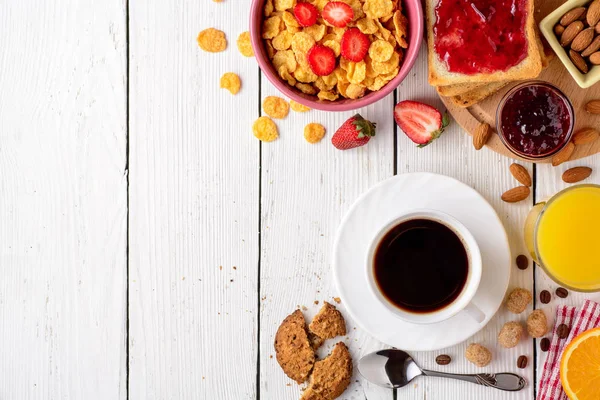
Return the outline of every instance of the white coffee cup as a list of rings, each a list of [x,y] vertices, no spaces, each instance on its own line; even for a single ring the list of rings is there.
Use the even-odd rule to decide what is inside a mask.
[[[372,238],[366,261],[366,277],[370,289],[379,302],[395,315],[405,321],[417,324],[428,324],[440,322],[449,318],[462,311],[466,312],[479,323],[486,319],[483,313],[472,301],[480,283],[482,271],[482,262],[480,250],[474,237],[464,225],[449,215],[439,211],[430,209],[420,209],[398,216],[380,228],[376,235]],[[413,312],[399,307],[385,297],[375,279],[374,264],[375,253],[380,242],[391,229],[400,224],[415,219],[426,219],[440,223],[449,228],[458,236],[465,248],[468,258],[468,272],[465,284],[457,297],[449,304],[439,309],[429,312]]]

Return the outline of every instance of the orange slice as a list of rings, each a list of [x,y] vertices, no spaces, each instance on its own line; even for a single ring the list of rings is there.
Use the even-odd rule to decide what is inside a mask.
[[[600,328],[596,328],[584,332],[577,336],[565,349],[561,360],[560,371],[560,376],[562,385],[565,392],[571,400],[600,400]]]

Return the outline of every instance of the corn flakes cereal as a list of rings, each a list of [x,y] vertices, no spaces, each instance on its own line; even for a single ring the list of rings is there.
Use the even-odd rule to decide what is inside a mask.
[[[238,75],[232,72],[228,72],[223,75],[220,80],[220,87],[229,90],[230,93],[234,95],[238,93],[242,84]]]
[[[296,88],[297,88],[305,94],[314,95],[317,93],[317,89],[315,89],[312,85],[304,83],[296,83]]]
[[[269,96],[264,99],[262,106],[264,111],[267,115],[273,118],[279,119],[283,119],[288,115],[289,111],[289,105],[287,101],[279,97],[275,96]]]
[[[384,62],[389,60],[394,52],[394,48],[389,42],[381,40],[377,40],[372,42],[369,48],[369,55],[372,60],[379,62]]]
[[[372,19],[378,19],[384,17],[393,13],[393,5],[391,0],[365,0],[363,7],[363,10],[367,16]]]
[[[197,37],[197,42],[200,48],[208,52],[220,52],[224,51],[227,47],[227,42],[226,38],[225,33],[219,30],[213,28],[209,28],[200,32]]]
[[[274,8],[272,0],[266,0],[264,8],[264,16],[266,17],[270,17],[274,10]]]
[[[355,21],[364,17],[365,15],[364,11],[363,10],[363,5],[361,0],[345,0],[346,3],[350,5],[353,11]]]
[[[289,73],[296,71],[297,67],[297,62],[293,52],[290,50],[286,50],[284,51],[279,51],[273,56],[272,61],[273,64],[277,70],[283,65],[285,65]]]
[[[350,82],[354,84],[359,84],[365,79],[366,75],[366,63],[363,61],[356,63],[352,62],[351,67],[347,72],[347,77]]]
[[[306,57],[309,50],[314,46],[316,42],[312,36],[304,32],[300,32],[293,35],[291,46],[293,52],[296,58],[297,62],[301,65],[307,66],[308,64]]]
[[[325,6],[330,0],[312,0],[314,1],[309,1],[318,8],[317,9],[321,12]]]
[[[306,141],[312,144],[317,143],[324,137],[326,131],[324,127],[320,124],[316,123],[310,123],[304,127],[304,137]]]
[[[290,100],[290,106],[293,111],[298,112],[306,112],[311,110],[310,108],[293,100]]]
[[[297,20],[293,14],[285,10],[282,14],[282,18],[285,24],[287,30],[291,33],[296,33],[300,31],[301,27]]]
[[[224,0],[213,0],[213,2],[221,2]]]
[[[274,59],[273,58],[276,53],[276,51],[273,47],[270,41],[265,41],[265,46],[267,53],[267,54],[270,59]]]
[[[403,16],[400,10],[399,10],[394,13],[393,21],[395,29],[395,37],[397,42],[399,46],[406,49],[408,45],[406,41],[407,33],[407,29],[408,21],[404,15]]]
[[[315,86],[321,91],[329,91],[333,89],[333,86],[329,85],[326,84],[322,78],[323,77],[319,77],[314,83]]]
[[[282,21],[280,17],[276,15],[267,19],[263,22],[262,37],[264,39],[271,39],[278,35],[281,30],[281,25]]]
[[[347,91],[349,84],[348,82],[345,82],[338,80],[337,87],[338,92],[344,97],[348,98]]]
[[[378,20],[374,21],[378,28],[378,32],[374,33],[376,34],[374,35],[380,39],[388,40],[388,39],[392,34],[389,30],[382,25]]]
[[[337,82],[337,77],[335,73],[332,73],[332,74],[320,77],[327,86],[335,86]]]
[[[335,101],[339,96],[338,94],[328,91],[322,90],[318,92],[317,97],[321,100]]]
[[[323,25],[316,24],[309,27],[304,27],[303,32],[307,33],[313,37],[316,42],[320,41],[324,36],[326,32],[326,27],[327,26]]]
[[[328,41],[323,41],[323,45],[333,50],[336,57],[339,57],[341,53],[341,43],[335,40],[326,40]]]
[[[373,83],[370,85],[368,87],[369,90],[374,91],[380,90],[381,88],[387,84],[387,81],[380,76],[376,76],[378,77],[375,77]]]
[[[388,61],[384,62],[378,62],[374,60],[372,62],[372,67],[374,71],[380,74],[387,74],[391,72],[398,66],[400,61],[400,54],[395,51]]]
[[[296,84],[296,80],[295,79],[290,73],[285,65],[281,65],[278,70],[278,73],[281,78],[287,81],[287,82],[290,86],[294,86]]]
[[[237,42],[237,46],[239,51],[242,55],[246,57],[250,57],[254,56],[254,52],[252,46],[249,32],[248,31],[241,33],[238,37]]]
[[[293,35],[286,30],[285,31],[281,31],[271,42],[273,47],[277,50],[287,50],[290,48]]]
[[[346,89],[346,96],[351,99],[355,99],[359,98],[363,96],[366,88],[360,85],[350,83]]]
[[[284,11],[288,9],[292,9],[296,4],[296,0],[274,0],[274,5],[276,10],[279,11]]]
[[[309,67],[300,66],[295,70],[293,75],[297,81],[304,83],[311,83],[316,81],[318,77],[318,76],[311,71]]]
[[[263,116],[255,121],[252,128],[254,136],[260,140],[264,142],[270,142],[276,140],[278,137],[278,130],[276,125],[269,117]]]
[[[364,18],[357,21],[356,25],[362,33],[367,34],[374,34],[378,31],[378,27],[372,19],[368,18]]]

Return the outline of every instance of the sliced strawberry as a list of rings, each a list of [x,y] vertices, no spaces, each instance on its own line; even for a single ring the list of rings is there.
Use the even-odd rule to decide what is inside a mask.
[[[440,136],[449,122],[449,118],[446,112],[443,117],[437,109],[426,104],[414,101],[402,101],[395,106],[394,111],[394,117],[397,124],[402,130],[411,140],[419,145],[418,147],[423,147],[429,144]]]
[[[351,61],[358,62],[362,61],[367,54],[371,43],[368,37],[357,28],[349,28],[343,35],[341,41],[341,53],[343,57]]]
[[[345,150],[365,145],[376,133],[376,124],[364,119],[360,114],[356,114],[345,122],[335,133],[332,137],[332,144],[338,149]]]
[[[317,44],[312,47],[309,51],[307,55],[308,62],[311,69],[316,75],[321,76],[325,76],[331,74],[334,70],[336,66],[336,59],[334,51],[328,47],[321,45]]]
[[[323,9],[322,14],[323,19],[332,25],[336,27],[345,27],[348,23],[352,21],[354,17],[354,13],[351,7],[347,4],[342,2],[336,1],[331,1],[327,3]]]
[[[295,17],[301,26],[308,27],[313,25],[317,22],[318,12],[317,8],[311,3],[303,2],[304,3],[299,3],[295,6],[293,11]]]

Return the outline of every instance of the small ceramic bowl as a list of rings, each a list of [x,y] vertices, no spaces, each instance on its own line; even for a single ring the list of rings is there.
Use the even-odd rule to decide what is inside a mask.
[[[403,80],[408,74],[417,59],[422,41],[424,28],[422,4],[420,0],[403,0],[403,9],[408,20],[408,47],[405,52],[398,75],[378,91],[371,92],[359,99],[339,99],[335,101],[323,101],[314,96],[305,94],[290,86],[285,81],[281,79],[268,58],[261,35],[264,4],[266,0],[253,0],[251,8],[250,21],[250,33],[256,59],[263,73],[267,78],[282,94],[295,101],[311,108],[327,111],[346,111],[361,108],[376,102],[391,93]]]
[[[574,8],[582,6],[592,2],[589,0],[569,0],[555,10],[540,22],[540,30],[556,54],[577,83],[582,88],[587,88],[600,81],[600,66],[594,66],[590,68],[587,74],[582,74],[570,59],[567,50],[560,45],[559,40],[553,31],[554,27],[565,13]]]

